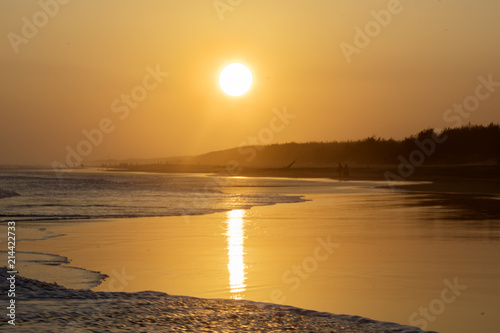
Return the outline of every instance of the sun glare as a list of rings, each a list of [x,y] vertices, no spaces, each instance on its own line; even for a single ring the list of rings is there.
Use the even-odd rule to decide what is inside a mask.
[[[227,94],[231,96],[240,96],[246,93],[250,88],[252,84],[253,80],[252,74],[250,70],[244,65],[240,63],[233,63],[226,66],[221,72],[219,76],[219,84],[221,89]]]

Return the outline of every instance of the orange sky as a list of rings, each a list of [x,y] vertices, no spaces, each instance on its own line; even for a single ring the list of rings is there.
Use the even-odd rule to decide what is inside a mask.
[[[0,113],[0,163],[63,163],[69,150],[80,151],[84,161],[112,158],[143,158],[193,154],[234,147],[269,128],[277,108],[292,115],[286,125],[273,133],[270,143],[359,139],[371,136],[402,138],[429,127],[442,128],[464,123],[483,124],[500,121],[500,89],[494,82],[484,87],[484,81],[500,82],[499,2],[454,0],[428,1],[368,0],[364,1],[262,0],[136,0],[52,0],[30,1],[5,0],[0,2],[0,47]],[[217,76],[222,67],[232,62],[243,62],[252,70],[255,82],[250,92],[238,98],[226,96],[218,87]],[[467,100],[475,111],[451,111],[444,117],[446,110]],[[137,98],[126,104],[120,97],[133,94]],[[481,104],[473,106],[478,88]],[[91,141],[82,131],[90,133]]]

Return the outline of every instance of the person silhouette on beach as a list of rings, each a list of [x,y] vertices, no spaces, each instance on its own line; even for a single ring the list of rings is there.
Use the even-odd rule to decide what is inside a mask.
[[[343,173],[343,168],[341,163],[339,162],[338,166],[338,170],[339,178],[342,177]]]
[[[349,177],[349,169],[347,165],[348,164],[345,164],[343,170],[343,175],[347,177],[348,175]]]

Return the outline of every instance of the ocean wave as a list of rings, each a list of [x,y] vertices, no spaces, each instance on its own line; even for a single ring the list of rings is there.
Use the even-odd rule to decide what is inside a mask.
[[[265,206],[283,203],[295,203],[307,201],[300,196],[276,196],[271,199],[268,197],[258,197],[246,198],[244,201],[235,195],[231,198],[227,198],[221,203],[217,203],[210,201],[207,203],[194,201],[190,204],[177,207],[163,206],[158,207],[146,206],[135,207],[116,205],[100,205],[105,211],[96,211],[89,215],[88,210],[95,205],[84,205],[80,206],[70,205],[27,205],[18,207],[29,208],[36,210],[40,208],[55,208],[52,212],[47,214],[23,212],[25,213],[8,212],[4,214],[0,214],[0,221],[2,222],[14,220],[19,221],[43,221],[52,220],[56,221],[71,220],[107,219],[126,218],[155,217],[180,216],[202,215],[230,211],[236,209],[249,209],[254,206]],[[81,211],[88,213],[75,214],[74,211]],[[208,203],[211,207],[206,207]],[[70,209],[66,212],[64,209]]]
[[[280,203],[293,203],[306,201],[300,196],[269,192],[274,188],[280,188],[303,185],[304,181],[295,181],[279,179],[253,179],[223,178],[214,176],[154,174],[98,173],[66,173],[59,178],[53,173],[42,171],[34,171],[29,173],[25,172],[0,173],[0,181],[8,188],[15,188],[16,192],[2,190],[3,196],[21,194],[18,198],[0,202],[0,221],[16,220],[21,221],[95,219],[195,215],[207,214],[238,209],[247,209],[253,206],[273,205]]]

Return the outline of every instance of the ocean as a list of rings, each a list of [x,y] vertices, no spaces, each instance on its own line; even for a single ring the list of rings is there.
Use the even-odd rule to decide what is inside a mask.
[[[271,179],[226,178],[202,174],[148,174],[120,172],[103,172],[96,169],[76,169],[69,172],[57,173],[49,169],[36,169],[16,170],[2,169],[0,173],[0,188],[5,198],[0,201],[0,221],[20,221],[89,219],[189,215],[198,215],[240,209],[247,209],[253,206],[271,205],[279,203],[289,203],[305,201],[301,196],[276,194],[271,192],[258,194],[242,191],[238,194],[238,188],[264,187],[270,188],[291,187],[291,182],[281,179]],[[312,183],[310,180],[295,181],[292,186],[299,186]]]

